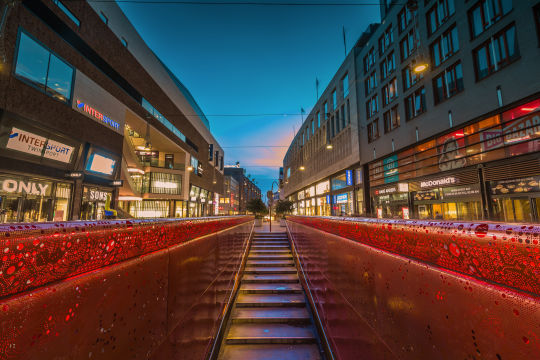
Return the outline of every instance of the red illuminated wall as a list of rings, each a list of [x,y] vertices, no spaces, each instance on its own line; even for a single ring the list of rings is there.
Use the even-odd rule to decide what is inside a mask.
[[[209,350],[233,285],[252,226],[252,217],[221,217],[183,220],[151,220],[88,222],[4,226],[0,231],[5,259],[1,264],[1,281],[3,293],[12,295],[0,297],[0,359],[49,359],[58,358],[81,359],[163,359],[204,358]]]
[[[540,298],[538,294],[538,226],[454,223],[362,219],[289,217],[288,226],[314,300],[336,358],[347,359],[540,359]]]

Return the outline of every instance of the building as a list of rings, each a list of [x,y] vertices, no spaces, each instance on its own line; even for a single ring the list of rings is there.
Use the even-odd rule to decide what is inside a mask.
[[[325,215],[356,214],[363,211],[362,172],[360,168],[359,124],[357,84],[356,55],[378,25],[374,24],[370,26],[357,42],[317,101],[293,140],[284,158],[283,194],[294,203],[294,212],[303,215]]]
[[[189,92],[143,41],[115,2],[100,3],[49,1],[16,1],[2,6],[2,13],[7,14],[1,51],[0,112],[0,222],[100,219],[116,214],[121,217],[202,216],[216,212],[215,202],[223,188],[223,150],[211,134],[208,121]]]
[[[239,200],[238,198],[239,204],[238,213],[245,214],[247,211],[246,207],[248,202],[253,199],[261,198],[261,191],[254,183],[250,178],[245,175],[246,172],[244,168],[242,168],[235,166],[226,166],[224,172],[225,176],[228,177],[229,176],[235,180],[238,184]]]
[[[223,196],[219,200],[219,215],[238,215],[240,210],[240,196],[239,183],[233,176],[229,175],[224,175],[224,187]]]
[[[390,1],[381,7],[382,22],[373,32],[364,46],[355,49],[356,83],[358,103],[360,158],[366,214],[386,218],[432,218],[450,220],[493,220],[524,222],[540,222],[540,147],[538,125],[540,121],[540,79],[540,69],[536,65],[540,56],[540,6],[539,2],[503,0],[489,1],[432,0],[428,1],[409,1],[407,5]],[[308,184],[295,182],[295,187],[289,187],[287,195],[293,197]],[[416,73],[413,68],[426,63],[427,69]]]

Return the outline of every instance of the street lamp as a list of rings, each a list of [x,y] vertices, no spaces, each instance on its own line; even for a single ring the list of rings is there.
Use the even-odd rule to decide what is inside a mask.
[[[330,150],[333,149],[333,145],[330,143],[329,142],[326,146],[326,149]]]
[[[305,169],[305,168],[303,165],[299,167],[300,172],[301,171],[304,171]]]

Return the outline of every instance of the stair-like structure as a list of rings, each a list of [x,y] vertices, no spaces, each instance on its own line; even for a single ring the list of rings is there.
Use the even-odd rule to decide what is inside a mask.
[[[255,233],[242,277],[241,284],[232,308],[229,323],[220,350],[218,359],[227,360],[233,359],[296,360],[323,359],[318,342],[317,334],[302,286],[300,285],[296,267],[292,257],[291,249],[286,233]]]

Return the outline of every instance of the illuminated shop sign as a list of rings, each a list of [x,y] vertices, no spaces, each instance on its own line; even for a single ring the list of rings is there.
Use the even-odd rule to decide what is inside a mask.
[[[504,137],[504,142],[508,144],[527,140],[533,138],[537,137],[540,132],[540,113],[535,113],[530,115],[509,123],[505,124],[504,129],[505,136]]]
[[[1,186],[0,188],[2,192],[9,193],[25,194],[41,196],[50,196],[51,192],[51,183],[47,182],[30,181],[26,181],[12,178],[0,178]]]
[[[345,171],[346,175],[346,182],[347,186],[352,186],[353,184],[353,174],[352,170],[347,170]]]
[[[86,200],[91,201],[105,202],[108,199],[106,198],[112,194],[110,192],[102,191],[103,190],[85,188],[85,192],[84,192],[83,196]]]
[[[178,187],[178,183],[165,181],[164,181],[157,180],[153,182],[153,187],[159,188],[170,189],[177,189]]]
[[[385,183],[389,183],[394,182],[399,180],[398,159],[397,155],[393,155],[383,160],[384,177],[384,181]]]
[[[420,187],[422,188],[437,187],[455,184],[459,182],[458,179],[452,176],[442,178],[433,180],[420,181]]]
[[[331,196],[330,195],[326,195],[326,203],[329,204],[331,203]]]
[[[346,193],[342,194],[335,195],[335,203],[338,204],[347,203],[348,199],[348,194]]]
[[[373,194],[378,195],[390,194],[398,192],[408,192],[408,183],[400,183],[395,186],[375,190]]]
[[[116,163],[116,160],[94,152],[89,156],[86,167],[86,171],[88,171],[106,175],[113,175]]]
[[[492,186],[491,190],[494,195],[514,194],[534,192],[540,192],[540,177],[529,177],[525,178],[500,181],[496,182],[494,186]]]
[[[85,113],[89,116],[93,118],[98,120],[108,126],[116,130],[120,130],[120,124],[102,113],[98,111],[81,100],[77,99],[76,104],[78,110]]]
[[[13,127],[9,136],[6,148],[45,158],[67,163],[71,161],[72,154],[74,148],[65,144],[58,142],[36,134]]]

